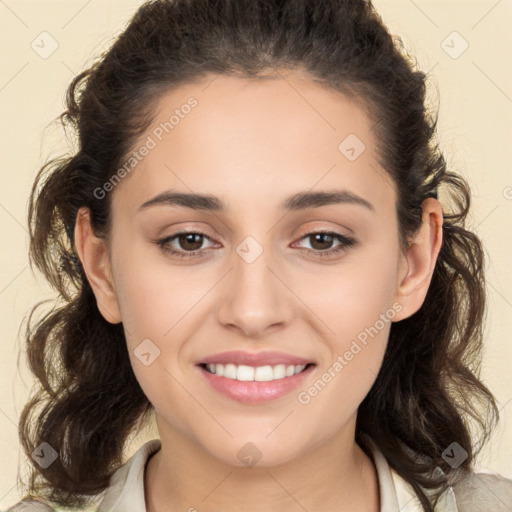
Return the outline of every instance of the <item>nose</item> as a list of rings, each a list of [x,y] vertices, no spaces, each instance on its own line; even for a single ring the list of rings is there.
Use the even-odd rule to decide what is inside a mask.
[[[253,244],[248,252],[239,251],[233,255],[233,267],[221,286],[216,310],[217,320],[225,328],[239,331],[242,335],[252,339],[259,339],[278,329],[283,328],[289,324],[294,314],[293,294],[287,284],[283,270],[269,250],[263,250],[253,261],[255,248]]]

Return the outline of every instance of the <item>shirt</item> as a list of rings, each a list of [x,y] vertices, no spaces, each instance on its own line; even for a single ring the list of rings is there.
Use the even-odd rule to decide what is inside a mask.
[[[97,496],[94,507],[87,509],[92,512],[146,512],[144,485],[144,477],[146,465],[150,457],[161,448],[161,442],[158,438],[144,443],[112,476],[109,487]],[[463,498],[464,508],[459,509],[454,491],[451,486],[444,492],[436,508],[439,512],[491,512],[512,511],[512,481],[498,475],[488,475],[479,472],[477,475],[489,477],[477,490],[472,479],[457,497]],[[370,439],[368,443],[376,469],[380,495],[380,512],[424,512],[411,485],[393,470],[375,443]],[[21,502],[6,512],[59,512],[65,509],[51,508],[41,504]],[[439,466],[435,471],[443,473]],[[488,494],[484,496],[486,489]]]
[[[160,448],[160,441],[156,439],[147,442],[135,453],[125,467],[114,474],[111,487],[101,503],[97,512],[146,512],[144,492],[144,469],[149,457]],[[403,479],[388,465],[387,461],[375,444],[370,443],[378,478],[381,504],[380,512],[424,512],[421,507],[411,486]],[[453,490],[450,488],[439,508],[444,512],[459,512],[457,506]]]

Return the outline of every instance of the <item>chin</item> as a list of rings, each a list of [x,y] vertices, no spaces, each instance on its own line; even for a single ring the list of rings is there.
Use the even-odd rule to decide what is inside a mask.
[[[247,436],[244,439],[238,438],[230,440],[229,445],[220,450],[218,446],[213,449],[209,449],[205,447],[212,457],[228,465],[240,468],[256,468],[275,467],[285,464],[299,456],[302,451],[298,449],[298,444],[288,439],[288,446],[284,446],[284,440],[277,438],[272,442],[262,434],[256,437]]]

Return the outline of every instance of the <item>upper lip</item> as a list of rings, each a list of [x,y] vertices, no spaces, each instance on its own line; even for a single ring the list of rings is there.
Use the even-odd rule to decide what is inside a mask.
[[[273,351],[267,351],[254,353],[242,351],[228,351],[209,356],[199,361],[198,364],[225,364],[244,365],[256,367],[260,366],[284,364],[287,365],[306,365],[313,362],[313,361],[300,357],[281,352]]]

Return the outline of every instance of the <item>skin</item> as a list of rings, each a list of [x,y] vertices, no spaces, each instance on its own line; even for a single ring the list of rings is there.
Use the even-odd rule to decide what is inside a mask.
[[[213,75],[165,93],[158,105],[155,121],[136,147],[192,95],[199,103],[112,191],[113,227],[109,244],[93,235],[87,209],[80,209],[75,228],[75,245],[103,316],[111,323],[123,322],[133,371],[155,409],[162,449],[150,459],[144,478],[148,512],[188,510],[300,511],[305,510],[376,512],[380,510],[378,482],[373,462],[354,441],[357,409],[375,380],[385,352],[391,321],[307,404],[298,403],[297,392],[308,388],[350,347],[353,340],[395,304],[394,322],[412,316],[424,301],[442,241],[442,208],[434,198],[423,202],[422,226],[405,251],[399,247],[395,186],[378,162],[372,125],[363,108],[349,98],[327,90],[299,71],[284,72],[275,80],[258,81]],[[277,350],[314,360],[318,364],[301,389],[261,406],[238,403],[215,392],[197,372],[197,359],[220,352],[236,349],[250,351]],[[372,203],[374,211],[354,203],[335,204],[285,213],[279,204],[297,192],[344,188]],[[216,195],[226,204],[226,212],[206,212],[173,205],[157,205],[138,211],[140,205],[166,190]],[[202,231],[208,235],[196,244],[204,254],[183,260],[164,252],[155,242],[185,229]],[[306,234],[324,229],[355,238],[358,243],[328,257],[318,255],[340,246],[336,239],[322,245]],[[356,160],[350,162],[337,147],[350,134],[355,134],[367,147]],[[161,351],[152,364],[146,367],[133,353],[142,340],[149,338]],[[254,262],[248,264],[235,250],[248,235],[264,250]],[[236,454],[248,442],[255,444],[262,456],[254,466],[246,468]],[[168,244],[181,253],[195,249],[176,239]]]

